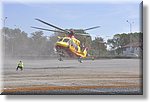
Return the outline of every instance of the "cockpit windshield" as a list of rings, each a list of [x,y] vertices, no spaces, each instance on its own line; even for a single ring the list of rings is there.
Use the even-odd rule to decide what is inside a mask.
[[[70,40],[68,39],[64,39],[63,42],[68,42]]]
[[[64,38],[60,38],[59,40],[58,38],[58,42],[62,41],[63,39]]]

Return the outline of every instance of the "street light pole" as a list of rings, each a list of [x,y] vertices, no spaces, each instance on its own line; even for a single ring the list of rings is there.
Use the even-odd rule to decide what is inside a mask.
[[[5,35],[5,26],[7,17],[6,16],[3,20],[2,18],[3,23],[4,33],[4,37]]]
[[[5,26],[5,25],[7,17],[5,17],[4,20],[4,28]]]
[[[4,56],[6,52],[6,30],[5,26],[7,17],[3,18],[5,19],[2,19],[4,24],[4,28],[3,26],[4,32],[4,48],[3,46],[4,50]]]
[[[133,49],[131,45],[132,43],[132,24],[135,22],[129,22],[127,19],[127,23],[131,24],[130,25],[130,53],[134,52],[133,51]]]
[[[129,23],[130,27],[130,43],[132,43],[132,34],[131,36],[132,32],[132,24],[135,22],[129,22],[128,20],[125,22]]]

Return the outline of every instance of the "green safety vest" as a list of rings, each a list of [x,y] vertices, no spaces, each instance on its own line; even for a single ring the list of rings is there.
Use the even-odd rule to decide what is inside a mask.
[[[20,67],[24,67],[23,64],[23,62],[20,63],[19,61],[18,66]]]

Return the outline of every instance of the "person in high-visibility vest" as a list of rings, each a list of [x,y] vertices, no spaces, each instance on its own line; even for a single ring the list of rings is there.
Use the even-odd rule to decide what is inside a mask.
[[[19,61],[18,65],[17,66],[16,70],[17,72],[18,68],[20,68],[22,72],[24,66],[22,61]]]

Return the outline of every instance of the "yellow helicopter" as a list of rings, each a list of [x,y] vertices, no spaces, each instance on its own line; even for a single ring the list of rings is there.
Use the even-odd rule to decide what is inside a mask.
[[[35,27],[31,26],[31,28],[33,28],[43,30],[55,32],[62,33],[60,34],[64,33],[68,36],[62,37],[58,36],[58,39],[56,43],[55,42],[55,46],[54,51],[57,52],[58,56],[59,54],[59,59],[57,60],[62,61],[63,61],[62,57],[67,56],[75,58],[78,58],[78,60],[81,64],[82,62],[82,58],[86,58],[88,54],[87,51],[87,47],[81,46],[82,45],[78,39],[74,37],[76,36],[73,36],[77,34],[78,35],[90,36],[86,34],[77,33],[73,31],[75,30],[71,29],[69,30],[65,30],[56,26],[55,26],[40,19],[34,19],[36,20],[52,27],[58,30],[52,30],[43,28]],[[85,29],[83,30],[85,31],[97,28],[101,27],[100,26],[97,26],[93,27]]]

